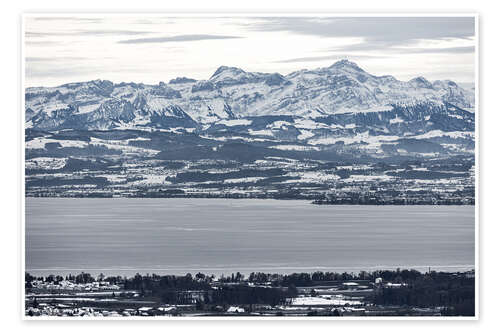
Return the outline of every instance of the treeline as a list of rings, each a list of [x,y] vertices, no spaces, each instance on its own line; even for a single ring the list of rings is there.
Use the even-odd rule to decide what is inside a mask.
[[[143,276],[137,273],[132,279],[123,279],[123,285],[125,290],[137,290],[143,293],[150,292],[152,295],[161,296],[163,291],[174,290],[206,290],[210,289],[210,285],[211,277],[204,276],[197,274],[197,278],[193,278],[189,273],[184,276],[176,276],[172,275],[160,276],[155,274]]]
[[[252,287],[245,285],[240,285],[231,285],[223,286],[212,291],[209,295],[207,304],[217,304],[225,306],[233,304],[268,304],[272,306],[286,303],[287,298],[296,297],[297,295],[297,291],[294,287],[288,288],[276,288]]]
[[[361,271],[358,273],[349,273],[325,272],[319,271],[311,273],[274,274],[257,272],[257,273],[252,272],[248,277],[248,282],[261,283],[269,283],[274,286],[282,286],[287,287],[291,285],[299,287],[304,287],[317,285],[326,282],[361,280],[369,280],[373,281],[377,278],[381,277],[385,281],[399,283],[408,282],[424,275],[424,274],[416,270],[398,269],[396,270],[380,270],[369,272],[365,271]]]
[[[419,280],[430,279],[443,282],[457,277],[473,281],[466,273],[428,272],[423,273],[413,269],[397,269],[390,270],[361,271],[357,273],[342,272],[344,273],[318,271],[311,273],[293,273],[289,274],[275,273],[252,272],[247,277],[239,272],[228,275],[223,274],[217,278],[213,275],[207,275],[200,272],[193,276],[189,273],[183,276],[150,274],[142,275],[138,273],[132,278],[117,276],[105,276],[101,273],[96,277],[84,272],[76,275],[69,274],[64,277],[59,275],[51,275],[44,277],[36,277],[26,272],[24,281],[29,282],[36,280],[47,282],[55,282],[65,280],[77,283],[87,283],[97,281],[105,281],[115,284],[123,284],[125,289],[151,289],[155,287],[201,290],[210,288],[210,284],[216,282],[221,283],[235,283],[242,282],[260,284],[268,284],[272,286],[287,287],[291,285],[302,287],[313,286],[324,282],[366,280],[373,281],[377,278],[382,278],[384,282],[401,283],[407,283]]]
[[[379,193],[371,193],[368,195],[357,193],[342,194],[342,196],[335,197],[332,195],[314,200],[312,204],[323,205],[475,205],[474,191],[467,192],[461,191],[452,192],[445,195],[423,190],[425,191],[414,192],[411,196],[406,193],[401,192],[390,195]]]
[[[166,180],[178,183],[193,182],[218,181],[223,181],[227,179],[235,179],[251,177],[268,177],[281,176],[285,174],[286,170],[279,168],[263,169],[241,169],[237,171],[233,171],[217,173],[201,172],[197,171],[193,171],[183,172],[177,173],[175,177],[167,177]]]
[[[190,304],[194,302],[201,308],[208,306],[238,304],[267,304],[272,305],[285,304],[289,298],[298,296],[297,287],[308,287],[346,281],[369,281],[373,283],[373,292],[369,299],[371,303],[384,306],[427,307],[442,307],[441,314],[457,316],[473,316],[475,312],[475,283],[474,272],[461,273],[431,272],[422,273],[416,270],[379,270],[371,272],[347,273],[324,272],[280,274],[253,272],[247,277],[240,273],[218,277],[198,273],[194,276],[187,274],[183,276],[168,275],[162,276],[154,274],[150,275],[137,274],[130,278],[115,276],[106,277],[101,273],[96,279],[88,273],[83,272],[77,275],[37,277],[25,273],[26,289],[31,289],[33,280],[57,284],[64,280],[80,283],[88,283],[98,281],[104,281],[121,286],[125,290],[133,290],[139,292],[141,296],[155,298],[166,304]],[[378,278],[382,280],[375,283]]]
[[[31,287],[32,281],[40,281],[42,282],[58,284],[62,281],[69,281],[78,284],[84,284],[91,283],[97,281],[109,281],[111,280],[115,282],[117,281],[117,278],[111,277],[106,279],[102,273],[96,278],[95,278],[89,273],[82,272],[82,273],[75,275],[69,274],[64,277],[60,275],[55,275],[51,274],[45,277],[37,277],[30,274],[26,272],[25,275],[25,281],[26,287]]]
[[[474,316],[475,310],[475,279],[467,277],[465,274],[456,274],[432,272],[428,274],[415,276],[410,279],[401,280],[407,284],[399,288],[381,288],[377,289],[373,296],[372,300],[374,304],[383,305],[395,305],[425,307],[443,307],[442,315],[465,316]]]
[[[150,275],[142,276],[138,273],[132,278],[123,280],[125,290],[137,290],[144,296],[149,296],[159,298],[163,303],[172,304],[188,304],[193,302],[193,296],[199,306],[210,305],[253,304],[268,304],[273,305],[284,304],[287,298],[296,296],[297,292],[295,288],[285,288],[253,287],[241,282],[248,282],[240,272],[226,277],[222,276],[214,282],[215,276],[209,276],[202,273],[198,273],[193,277],[190,273],[183,276],[175,276],[171,275],[167,276]]]

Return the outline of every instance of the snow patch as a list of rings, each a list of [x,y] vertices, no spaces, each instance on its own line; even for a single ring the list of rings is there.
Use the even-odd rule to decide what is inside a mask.
[[[317,151],[321,150],[317,147],[306,146],[296,145],[276,145],[269,148],[271,148],[290,151],[290,150],[297,151],[310,151],[315,150],[313,151]]]
[[[39,169],[50,170],[59,169],[63,168],[66,164],[67,160],[67,158],[61,158],[41,157],[36,157],[38,158],[33,158],[25,161],[25,168],[28,169]]]
[[[300,130],[301,134],[296,137],[300,140],[304,140],[314,136],[315,135],[312,131],[304,130]]]
[[[228,179],[224,180],[225,185],[226,184],[231,183],[229,184],[237,183],[256,182],[260,180],[265,179],[265,177],[246,177],[246,178]]]
[[[273,132],[270,130],[256,130],[250,129],[248,130],[249,134],[254,135],[269,136],[273,137]]]
[[[400,118],[397,115],[396,118],[390,119],[390,124],[403,123],[404,121],[404,120]]]
[[[333,298],[305,296],[307,297],[300,297],[292,299],[292,305],[307,305],[305,306],[314,305],[336,305],[340,306],[347,305],[362,305],[361,301],[355,300],[350,300]]]
[[[63,147],[69,147],[82,148],[87,147],[88,143],[84,141],[74,140],[57,140],[43,137],[39,137],[26,142],[26,148],[29,149],[43,149],[45,148],[45,144],[50,143],[58,143]]]
[[[437,137],[447,136],[451,138],[464,138],[469,139],[474,138],[475,135],[473,131],[457,131],[445,132],[441,130],[432,130],[428,132],[427,133],[414,136],[413,138],[420,139],[425,139]]]
[[[289,122],[285,121],[276,121],[266,126],[267,128],[276,129],[281,129],[282,126],[288,126],[293,125]]]
[[[381,144],[386,142],[398,140],[400,138],[397,136],[391,136],[387,135],[373,136],[369,135],[369,131],[365,131],[356,135],[352,137],[329,137],[314,139],[309,140],[308,143],[312,145],[322,145],[335,144],[338,142],[343,142],[347,145],[350,144],[359,143],[363,142],[368,144],[367,148],[371,148],[375,149],[379,148]]]
[[[221,124],[227,126],[242,126],[251,125],[252,123],[252,121],[247,119],[233,119],[231,120],[222,120],[217,122],[217,124]]]

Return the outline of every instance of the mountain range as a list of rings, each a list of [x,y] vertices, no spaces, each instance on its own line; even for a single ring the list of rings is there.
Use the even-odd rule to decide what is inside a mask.
[[[239,68],[220,66],[208,80],[197,80],[181,77],[154,85],[138,83],[115,83],[104,80],[65,84],[57,87],[37,87],[27,88],[25,94],[26,127],[40,130],[89,129],[107,130],[117,128],[174,128],[179,127],[201,129],[228,121],[261,116],[287,116],[313,119],[349,114],[391,111],[398,107],[411,107],[424,103],[434,108],[441,108],[449,105],[471,111],[474,106],[474,93],[449,80],[431,82],[420,76],[405,82],[388,75],[384,76],[371,75],[349,60],[341,60],[329,67],[312,70],[301,70],[288,74],[247,72]]]
[[[325,68],[297,71],[284,76],[277,73],[252,73],[233,67],[219,67],[207,81],[181,77],[154,85],[138,83],[116,83],[100,80],[66,84],[56,87],[32,87],[25,90],[25,118],[26,193],[30,196],[153,196],[291,198],[328,200],[335,197],[336,203],[407,204],[469,204],[474,202],[475,127],[474,92],[449,80],[431,82],[422,77],[400,81],[391,76],[372,76],[351,61],[343,60]]]

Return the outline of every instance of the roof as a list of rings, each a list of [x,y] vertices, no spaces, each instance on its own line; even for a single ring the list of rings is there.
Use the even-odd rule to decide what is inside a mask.
[[[239,307],[232,306],[226,311],[229,312],[245,312],[245,310],[244,309]]]
[[[171,307],[159,307],[158,310],[160,311],[167,312],[175,309],[175,307],[173,306],[169,306]]]
[[[343,285],[348,286],[356,286],[359,284],[355,282],[346,282],[344,283],[343,284]]]
[[[141,311],[149,311],[153,309],[152,307],[142,307],[137,310]]]

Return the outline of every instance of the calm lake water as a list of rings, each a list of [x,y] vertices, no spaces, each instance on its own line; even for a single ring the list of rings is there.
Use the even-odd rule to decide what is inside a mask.
[[[45,275],[51,273],[63,274],[81,272],[132,275],[138,272],[145,273],[178,274],[202,272],[219,274],[239,271],[246,274],[252,271],[279,272],[293,272],[323,270],[349,272],[397,267],[454,271],[474,268],[474,206],[317,206],[305,201],[210,199],[117,199],[26,198],[26,268],[28,272]]]

